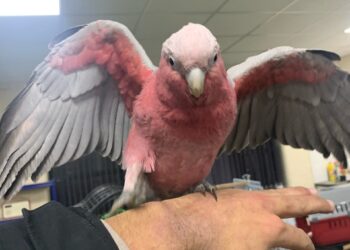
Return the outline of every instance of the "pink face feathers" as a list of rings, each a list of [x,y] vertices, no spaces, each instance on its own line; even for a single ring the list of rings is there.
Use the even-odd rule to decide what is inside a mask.
[[[171,35],[163,44],[162,52],[162,56],[166,55],[170,56],[174,59],[175,63],[179,62],[185,70],[193,67],[197,67],[205,69],[212,63],[211,60],[214,60],[215,55],[219,52],[219,46],[215,38],[209,30],[205,27],[199,24],[189,23],[177,32]]]
[[[163,43],[162,54],[157,75],[157,90],[160,98],[171,106],[186,106],[186,107],[209,104],[215,102],[218,97],[225,95],[226,87],[225,85],[229,85],[223,61],[220,53],[220,49],[216,39],[207,28],[199,24],[194,24],[190,23],[182,28],[177,32],[173,34]]]

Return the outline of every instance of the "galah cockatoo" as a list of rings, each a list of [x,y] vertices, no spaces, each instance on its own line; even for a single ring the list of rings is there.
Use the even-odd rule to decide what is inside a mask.
[[[113,209],[124,205],[136,205],[151,199],[172,197],[180,195],[203,181],[210,171],[218,152],[239,151],[247,146],[254,147],[273,138],[297,148],[315,149],[327,156],[331,153],[342,162],[346,162],[344,150],[350,148],[350,92],[349,75],[331,62],[339,56],[331,52],[280,47],[250,58],[241,64],[233,67],[226,71],[218,42],[209,30],[202,25],[190,23],[169,37],[163,44],[158,68],[153,65],[143,49],[128,29],[120,23],[109,21],[96,21],[72,32],[60,42],[52,45],[51,52],[34,71],[27,85],[8,107],[1,120],[0,129],[0,197],[10,198],[18,191],[25,180],[30,177],[34,179],[51,169],[95,151],[116,161],[121,160],[126,173],[123,194],[115,201]]]

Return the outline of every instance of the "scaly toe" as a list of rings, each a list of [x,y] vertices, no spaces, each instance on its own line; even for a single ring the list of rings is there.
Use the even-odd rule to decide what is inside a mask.
[[[216,199],[214,200],[217,200],[216,187],[216,186],[209,183],[205,181],[203,182],[195,187],[194,190],[194,192],[200,192],[204,195],[205,195],[207,191],[208,192]]]

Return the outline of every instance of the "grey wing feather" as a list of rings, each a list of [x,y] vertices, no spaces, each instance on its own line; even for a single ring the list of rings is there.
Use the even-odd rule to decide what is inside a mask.
[[[124,121],[126,110],[123,102],[119,100],[117,113],[117,117],[114,130],[117,130],[124,131]],[[113,148],[113,152],[111,156],[111,159],[115,161],[118,160],[118,156],[120,155],[122,147],[123,141],[123,137],[119,137],[118,139],[113,141],[111,147]]]
[[[103,156],[108,156],[110,153],[107,148],[108,144],[112,142],[114,131],[113,121],[116,120],[118,100],[120,98],[118,94],[113,92],[113,83],[109,84],[107,84],[106,88],[107,88],[105,93],[106,95],[103,99],[101,110],[108,110],[112,111],[110,113],[104,112],[101,114],[100,119],[99,117],[100,121],[101,130],[106,132],[100,134],[100,138],[97,150],[102,153]],[[113,126],[113,132],[111,128],[111,127]]]
[[[0,137],[3,147],[0,153],[1,160],[0,182],[1,188],[0,195],[10,199],[20,188],[23,182],[30,176],[34,179],[46,172],[54,166],[58,166],[96,150],[111,156],[116,160],[121,159],[123,137],[126,130],[120,125],[120,121],[129,122],[129,118],[114,82],[106,73],[96,66],[92,66],[81,71],[70,73],[77,76],[67,76],[57,70],[45,75],[56,79],[48,88],[42,88],[37,80],[46,80],[40,76],[34,77],[32,81],[20,96],[25,101],[28,95],[29,102],[15,101],[8,108],[0,125],[1,131]],[[61,88],[57,88],[57,93],[53,92],[55,86],[77,78],[88,80],[93,79],[98,81],[87,88],[82,88],[82,92],[79,97],[78,89],[70,88],[69,95],[60,96],[66,92]],[[115,141],[119,143],[116,153],[111,146],[107,150],[99,145],[108,143],[112,145]],[[92,73],[87,77],[79,75],[87,73],[89,69]],[[113,126],[113,130],[104,128],[107,126]],[[119,105],[115,105],[119,99]],[[13,119],[9,118],[13,113]],[[105,118],[108,117],[108,125]]]
[[[232,148],[233,150],[234,144],[245,145],[248,139],[249,133],[249,125],[251,116],[244,112],[238,112],[237,119],[240,122],[236,124],[236,129],[232,131],[227,140],[225,148],[226,148],[230,153]],[[251,109],[251,99],[249,96],[237,105],[238,110],[243,110],[250,111]]]
[[[78,158],[93,151],[98,151],[104,156],[108,156],[117,161],[121,159],[124,144],[128,134],[130,123],[129,113],[119,92],[118,83],[108,72],[109,67],[101,62],[91,61],[80,54],[91,45],[87,42],[91,35],[99,34],[106,38],[94,41],[99,45],[93,48],[94,53],[106,53],[108,59],[111,51],[104,51],[104,44],[109,48],[117,48],[113,44],[118,41],[118,37],[124,36],[135,50],[145,67],[152,71],[156,69],[141,46],[130,32],[124,25],[110,21],[98,21],[85,26],[77,27],[65,32],[56,38],[51,45],[52,50],[42,63],[37,66],[24,90],[10,103],[0,121],[0,197],[10,198],[18,191],[25,180],[29,177],[36,178],[53,167],[58,166]],[[139,80],[131,83],[141,87],[145,79]],[[69,65],[78,65],[68,70],[61,65]],[[66,58],[74,58],[72,64],[66,63]],[[114,58],[118,63],[122,65],[118,58]],[[55,65],[59,60],[61,67]],[[123,73],[131,74],[128,70]],[[78,53],[80,60],[76,60]],[[110,34],[114,34],[111,40]],[[133,93],[134,97],[139,93]]]
[[[114,143],[112,139],[114,135],[115,128],[122,118],[120,115],[118,116],[119,103],[121,102],[120,99],[121,98],[114,98],[113,100],[112,107],[112,111],[109,115],[108,132],[108,138],[106,148],[102,151],[102,155],[105,156],[110,155],[112,151],[113,147],[113,143]],[[111,122],[113,121],[117,121],[115,123]]]
[[[49,49],[53,49],[55,45],[70,37],[74,34],[76,33],[83,28],[87,26],[85,25],[80,25],[68,29],[61,33],[55,36],[51,41],[48,46]]]
[[[248,146],[251,147],[264,143],[268,139],[275,138],[283,143],[298,148],[315,149],[328,156],[330,152],[334,154],[336,158],[345,163],[346,159],[344,152],[345,148],[350,149],[350,139],[349,134],[350,124],[349,103],[347,99],[341,94],[343,91],[348,92],[350,88],[350,82],[338,81],[333,82],[333,78],[319,85],[328,85],[328,87],[321,86],[318,94],[313,90],[313,86],[300,84],[288,84],[284,86],[276,86],[272,87],[275,94],[272,98],[268,97],[267,90],[262,90],[260,93],[250,97],[257,104],[251,109],[244,105],[238,105],[238,112],[250,117],[249,131],[240,130],[241,126],[246,126],[246,122],[248,118],[242,120],[238,118],[236,126],[231,134],[237,135],[230,140],[232,141],[228,151],[239,151]],[[243,142],[241,138],[245,135],[249,135],[249,141]],[[265,131],[265,136],[261,136],[262,131]],[[347,74],[342,71],[337,74]],[[304,93],[301,95],[295,95],[295,93]],[[270,109],[273,104],[273,110]],[[331,92],[328,88],[332,88]],[[272,114],[264,116],[268,113]]]
[[[270,139],[274,138],[285,144],[298,148],[315,149],[327,157],[331,153],[340,161],[347,165],[345,150],[350,150],[350,104],[349,100],[350,92],[350,78],[348,73],[336,68],[335,72],[322,82],[313,84],[295,80],[281,84],[277,83],[241,98],[238,103],[238,114],[235,128],[231,132],[226,141],[223,149],[228,152],[239,151],[247,147],[254,147],[261,144]],[[323,64],[332,63],[327,59],[321,57],[318,51],[315,56],[315,60],[325,60]],[[239,73],[235,72],[233,77],[239,77]],[[243,68],[238,66],[237,69]]]
[[[341,59],[341,57],[337,54],[333,52],[322,50],[312,49],[308,49],[307,52],[311,52],[309,53],[320,55],[332,61],[340,61]]]

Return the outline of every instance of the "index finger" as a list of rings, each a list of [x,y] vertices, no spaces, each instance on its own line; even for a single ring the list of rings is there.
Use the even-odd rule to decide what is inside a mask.
[[[270,203],[265,206],[269,211],[277,215],[282,218],[299,217],[306,216],[310,214],[317,213],[331,213],[334,209],[334,204],[332,201],[326,200],[318,196],[314,195],[301,195],[289,196],[279,195],[281,196],[275,195],[277,196],[270,196]]]
[[[263,192],[266,194],[271,195],[313,195],[317,194],[317,190],[314,188],[308,188],[299,186],[297,187],[291,187],[275,189],[264,190]]]

